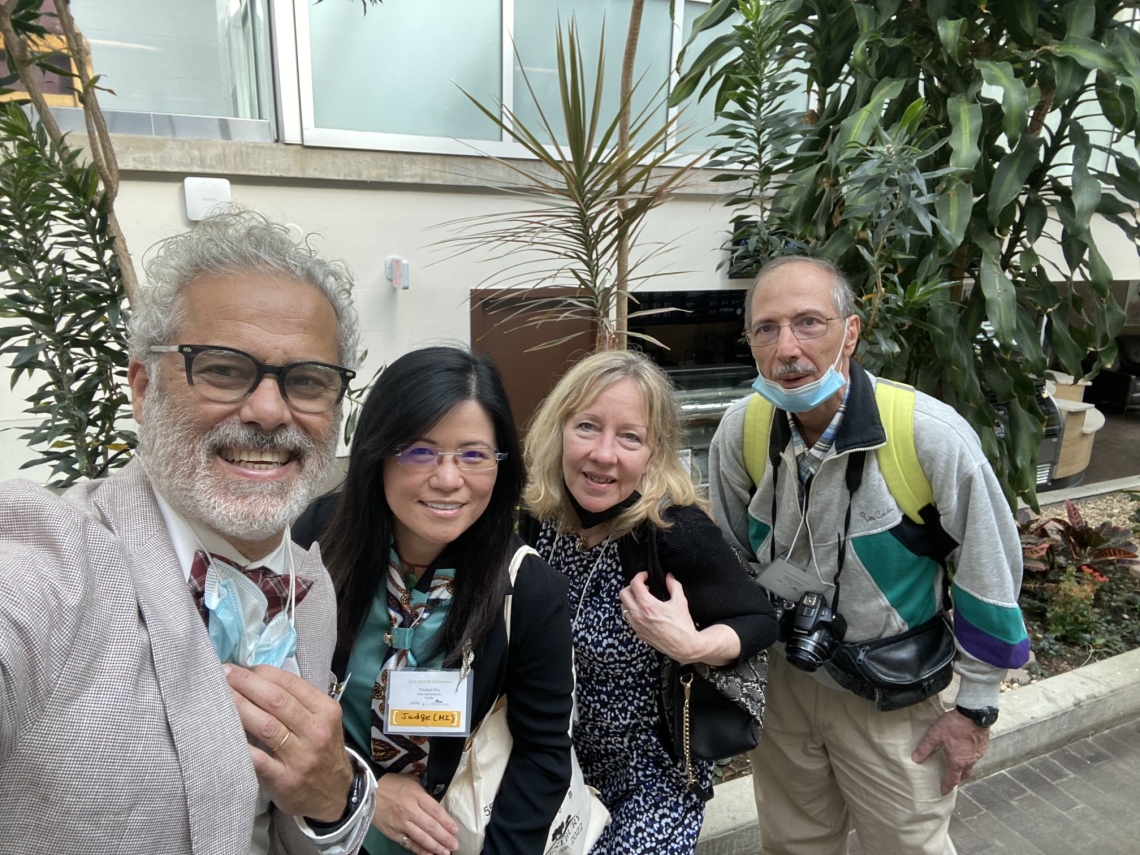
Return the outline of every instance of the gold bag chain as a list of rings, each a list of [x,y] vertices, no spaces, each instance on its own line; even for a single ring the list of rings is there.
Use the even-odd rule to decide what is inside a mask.
[[[685,766],[687,777],[687,786],[692,789],[697,783],[692,768],[690,742],[690,705],[691,687],[694,675],[690,672],[681,675],[679,679],[684,691],[683,720],[683,749]]]

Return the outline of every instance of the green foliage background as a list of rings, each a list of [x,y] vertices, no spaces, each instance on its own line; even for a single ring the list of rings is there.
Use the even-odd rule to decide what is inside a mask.
[[[1140,87],[1140,35],[1125,21],[1136,2],[1005,0],[983,4],[966,0],[852,2],[848,0],[714,0],[693,33],[719,32],[699,55],[684,57],[674,104],[692,97],[715,97],[722,145],[713,155],[739,189],[726,200],[735,212],[731,265],[746,274],[771,256],[803,251],[836,261],[863,296],[860,361],[877,374],[911,383],[953,405],[974,426],[1012,504],[1019,494],[1035,504],[1036,465],[1043,421],[1033,382],[1054,364],[1080,377],[1115,359],[1115,341],[1125,315],[1112,293],[1113,272],[1098,247],[1091,225],[1099,214],[1137,243],[1140,170],[1135,155]],[[1112,125],[1114,145],[1094,133],[1105,118]],[[795,101],[807,85],[807,110]]]

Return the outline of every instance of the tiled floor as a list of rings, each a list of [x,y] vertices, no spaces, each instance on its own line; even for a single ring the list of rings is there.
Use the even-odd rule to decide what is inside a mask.
[[[1140,851],[1140,719],[1072,744],[965,786],[959,794],[950,834],[959,855],[1137,855]],[[892,855],[888,853],[864,853],[852,836],[851,855]]]
[[[960,855],[997,855],[1001,853],[1024,853],[1028,855],[1135,855],[1140,852],[1140,721],[1135,721],[1080,741],[967,786],[960,795],[950,833]]]
[[[1133,409],[1125,414],[1106,414],[1104,427],[1095,434],[1090,461],[1081,483],[1088,484],[1140,474],[1140,410]],[[1140,840],[1136,850],[1140,854]]]

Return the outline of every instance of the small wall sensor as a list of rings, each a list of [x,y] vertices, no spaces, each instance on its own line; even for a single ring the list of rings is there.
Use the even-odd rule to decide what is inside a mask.
[[[386,277],[391,281],[394,288],[398,290],[408,290],[410,286],[410,264],[408,260],[404,258],[396,256],[391,256],[386,259],[385,266]]]
[[[227,205],[231,202],[231,191],[230,182],[225,178],[202,177],[186,177],[184,181],[184,189],[187,217],[192,221],[196,222],[205,218],[216,208]]]

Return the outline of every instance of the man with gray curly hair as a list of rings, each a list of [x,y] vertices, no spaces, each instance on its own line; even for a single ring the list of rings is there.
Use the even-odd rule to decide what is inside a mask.
[[[131,321],[129,380],[140,439],[136,461],[106,480],[79,485],[60,497],[22,481],[0,486],[0,553],[7,568],[0,581],[0,836],[27,853],[142,851],[348,853],[357,851],[372,818],[375,782],[366,764],[345,748],[329,666],[335,641],[335,595],[318,553],[292,546],[287,528],[319,490],[334,463],[342,402],[355,362],[357,331],[349,270],[291,239],[288,229],[253,213],[235,210],[211,216],[189,232],[163,241],[147,266],[149,285],[139,291]]]

